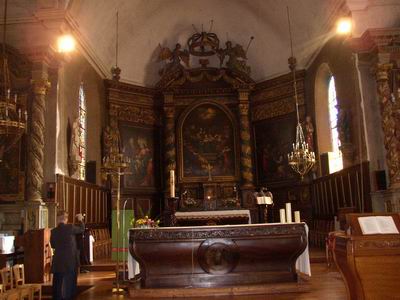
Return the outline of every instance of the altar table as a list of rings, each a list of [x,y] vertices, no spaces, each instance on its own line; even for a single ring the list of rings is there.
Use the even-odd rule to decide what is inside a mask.
[[[130,230],[129,242],[130,254],[139,262],[141,270],[141,288],[194,287],[217,287],[241,284],[251,284],[285,282],[297,282],[297,275],[295,265],[297,259],[307,246],[306,224],[302,223],[292,223],[290,224],[272,224],[180,227],[166,227],[143,229],[135,228]]]

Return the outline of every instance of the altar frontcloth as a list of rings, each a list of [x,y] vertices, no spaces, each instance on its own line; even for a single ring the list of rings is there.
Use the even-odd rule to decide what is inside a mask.
[[[302,223],[294,223],[290,224],[262,224],[215,226],[175,227],[140,229],[130,229],[130,252],[139,263],[141,267],[141,288],[208,287],[217,287],[241,284],[252,284],[296,282],[297,276],[295,265],[297,259],[307,246],[306,224]]]

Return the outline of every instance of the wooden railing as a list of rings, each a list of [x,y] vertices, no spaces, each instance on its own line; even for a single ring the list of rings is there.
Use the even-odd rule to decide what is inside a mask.
[[[347,168],[335,173],[314,180],[312,186],[312,200],[313,214],[314,218],[333,218],[333,216],[337,214],[338,208],[349,207],[355,207],[358,212],[370,212],[371,208],[370,187],[369,162],[365,162],[361,165],[357,165]]]
[[[69,222],[75,222],[74,216],[79,213],[85,214],[85,222],[88,224],[95,224],[99,225],[104,224],[110,224],[111,212],[111,199],[109,191],[102,187],[79,180],[78,180],[57,174],[56,183],[56,198],[55,200],[58,206],[58,209],[67,211],[70,217]]]
[[[352,211],[363,212],[371,212],[372,208],[370,193],[369,161],[364,163],[347,168],[340,171],[314,180],[311,187],[312,193],[312,222],[310,226],[309,238],[312,245],[320,247],[325,247],[328,233],[335,230],[334,216],[338,216],[338,211],[346,208]]]

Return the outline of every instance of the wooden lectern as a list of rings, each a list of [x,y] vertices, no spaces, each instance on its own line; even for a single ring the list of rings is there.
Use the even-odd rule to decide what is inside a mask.
[[[377,234],[363,235],[359,222],[359,217],[376,216],[392,216],[397,229],[400,233],[400,215],[395,213],[385,214],[346,214],[347,223],[350,227],[350,234],[335,237],[334,258],[336,263],[345,281],[348,294],[348,299],[393,299],[399,295],[400,261],[400,234]]]

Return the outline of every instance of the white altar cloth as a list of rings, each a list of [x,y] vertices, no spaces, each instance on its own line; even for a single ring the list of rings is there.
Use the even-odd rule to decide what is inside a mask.
[[[305,224],[306,233],[307,237],[307,246],[303,253],[299,256],[296,262],[296,270],[309,276],[311,276],[310,258],[309,255],[308,235],[309,230],[307,224]]]

